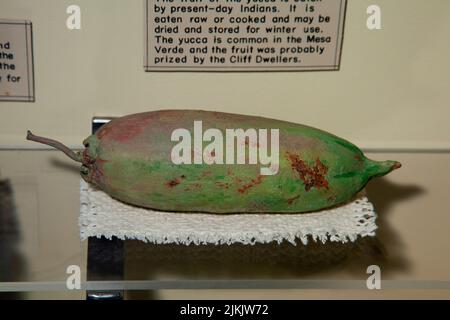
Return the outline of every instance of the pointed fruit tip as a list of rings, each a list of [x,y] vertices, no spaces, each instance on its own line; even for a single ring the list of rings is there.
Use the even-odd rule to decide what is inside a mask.
[[[399,162],[395,161],[394,165],[392,166],[392,170],[398,169],[402,167],[402,164]]]
[[[385,175],[396,169],[400,168],[402,166],[400,162],[396,161],[389,160],[385,161],[376,161],[368,159],[366,161],[367,165],[366,170],[367,176],[371,178],[374,177],[380,177]]]

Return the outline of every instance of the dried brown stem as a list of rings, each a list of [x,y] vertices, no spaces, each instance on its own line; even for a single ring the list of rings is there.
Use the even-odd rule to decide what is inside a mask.
[[[75,152],[66,146],[59,142],[55,140],[34,135],[28,129],[26,139],[32,141],[33,141],[51,146],[61,151],[67,155],[69,157],[75,161],[79,162],[83,162],[82,161],[80,154]]]

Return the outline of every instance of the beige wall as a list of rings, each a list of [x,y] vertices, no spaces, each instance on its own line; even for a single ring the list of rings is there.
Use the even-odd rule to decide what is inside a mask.
[[[58,0],[1,0],[0,13],[2,18],[32,20],[34,29],[34,41],[36,96],[36,103],[0,102],[0,146],[37,147],[24,139],[26,129],[32,129],[38,133],[60,138],[70,145],[80,145],[82,140],[89,132],[89,121],[93,115],[119,115],[163,108],[198,108],[261,115],[289,120],[322,128],[351,140],[363,147],[387,147],[450,148],[450,130],[448,124],[450,113],[450,41],[450,2],[446,0],[423,1],[419,0],[348,0],[348,7],[341,70],[337,72],[263,73],[144,73],[143,68],[143,1],[95,0],[62,1]],[[383,31],[369,31],[365,26],[367,6],[374,3],[382,7]],[[65,27],[66,7],[75,3],[81,6],[82,14],[82,30],[70,31]]]

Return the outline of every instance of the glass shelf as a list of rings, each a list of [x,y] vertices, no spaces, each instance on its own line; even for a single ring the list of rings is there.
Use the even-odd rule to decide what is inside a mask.
[[[144,291],[154,291],[149,297],[180,298],[178,293],[181,288],[185,298],[195,298],[208,293],[208,297],[214,298],[236,290],[244,297],[251,292],[251,297],[296,298],[313,296],[313,292],[320,291],[324,297],[366,296],[374,294],[366,286],[368,266],[375,264],[381,267],[382,290],[377,293],[379,297],[405,297],[414,292],[415,297],[450,297],[450,235],[448,231],[450,204],[446,199],[450,184],[450,153],[412,152],[368,153],[374,159],[394,159],[402,162],[403,167],[387,177],[374,180],[367,187],[368,196],[377,213],[378,236],[363,238],[349,244],[331,243],[325,244],[311,243],[306,246],[289,244],[243,245],[162,245],[148,244],[135,240],[123,241],[119,257],[98,246],[99,252],[90,251],[98,260],[111,265],[122,263],[121,278],[90,268],[87,276],[88,244],[80,241],[78,224],[79,206],[79,167],[57,151],[43,150],[1,150],[0,158],[0,297],[85,299],[85,290],[126,290],[128,296]],[[72,265],[79,266],[81,271],[81,290],[67,290],[67,268]]]

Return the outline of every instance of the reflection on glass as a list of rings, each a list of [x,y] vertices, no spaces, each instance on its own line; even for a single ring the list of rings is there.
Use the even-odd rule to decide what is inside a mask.
[[[0,282],[8,282],[19,281],[25,272],[26,266],[24,258],[19,251],[20,238],[20,229],[14,201],[14,196],[11,184],[9,180],[5,179],[0,181]],[[0,299],[17,299],[22,297],[20,293],[0,293]]]

